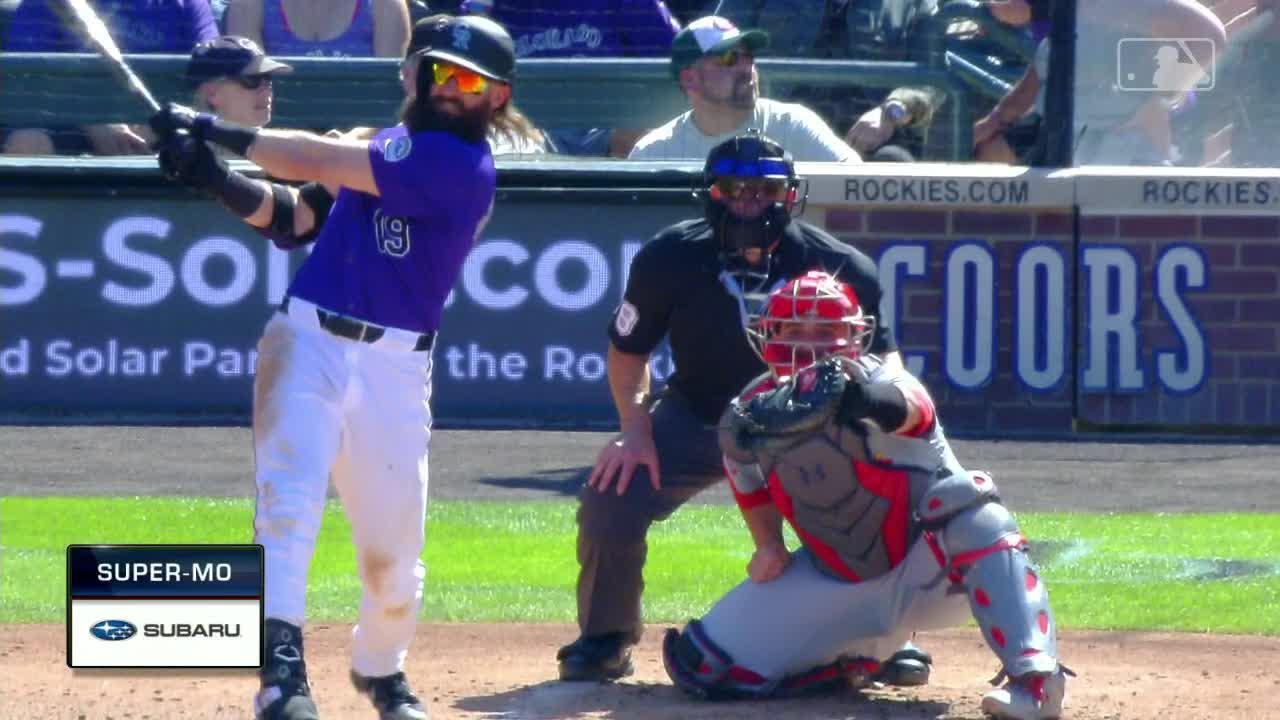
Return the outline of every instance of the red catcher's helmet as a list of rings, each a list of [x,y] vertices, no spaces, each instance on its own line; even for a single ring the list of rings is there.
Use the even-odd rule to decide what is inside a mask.
[[[853,288],[824,271],[811,271],[792,280],[770,294],[757,332],[751,334],[758,344],[761,357],[769,366],[774,376],[781,380],[835,355],[854,359],[866,352],[874,329],[874,318],[864,313]]]

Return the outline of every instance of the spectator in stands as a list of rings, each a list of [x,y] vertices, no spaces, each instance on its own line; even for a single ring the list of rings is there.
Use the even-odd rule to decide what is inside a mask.
[[[1049,41],[1046,36],[1039,42],[1033,60],[1019,80],[989,113],[975,123],[973,129],[974,159],[981,162],[992,162],[1009,164],[1030,162],[1030,153],[1036,147],[1042,125],[1049,60]]]
[[[660,0],[541,0],[535,2],[508,0],[465,0],[462,9],[474,12],[487,10],[494,19],[506,27],[515,42],[517,58],[606,57],[661,57],[668,53],[679,26]],[[553,127],[549,132],[558,153],[572,155],[626,157],[635,141],[645,132],[641,129],[621,128],[570,129]]]
[[[0,49],[8,48],[7,41],[9,25],[20,1],[21,0],[0,0]]]
[[[896,61],[910,60],[920,20],[937,11],[938,0],[722,0],[716,13],[742,25],[762,28],[771,35],[771,55],[823,59]],[[798,86],[784,93],[787,99],[810,107],[837,126],[854,119],[844,139],[867,160],[898,160],[922,156],[924,136],[946,95],[933,87],[904,87],[891,89],[858,85],[828,86]]]
[[[226,17],[227,34],[245,36],[258,43],[267,53],[278,56],[359,57],[402,57],[409,38],[409,11],[406,0],[230,0]]]
[[[292,66],[270,59],[251,39],[235,36],[222,36],[212,41],[198,44],[192,53],[186,72],[187,83],[194,90],[193,107],[201,111],[216,114],[222,118],[245,126],[262,127],[270,123],[273,103],[273,74],[292,72]]]
[[[492,4],[491,16],[506,27],[515,41],[518,58],[541,57],[649,57],[665,55],[679,27],[661,0],[540,0],[536,2],[518,2],[511,0],[495,0]],[[468,7],[477,3],[471,0]]]
[[[1236,167],[1280,167],[1280,144],[1275,141],[1280,135],[1280,74],[1275,71],[1280,65],[1280,24],[1275,18],[1280,17],[1280,0],[1258,0],[1255,15],[1247,19],[1238,19],[1228,25],[1233,41],[1239,43],[1239,55],[1232,81],[1224,84],[1215,93],[1219,101],[1229,98],[1237,113],[1228,132],[1222,139],[1229,143],[1229,153],[1223,158],[1219,148],[1217,159],[1227,159]],[[1263,14],[1269,12],[1273,18],[1265,27],[1261,27]],[[1258,27],[1258,32],[1249,32]]]
[[[741,31],[726,18],[709,15],[692,22],[676,36],[671,48],[671,70],[689,101],[691,109],[642,137],[628,157],[641,160],[704,159],[712,148],[729,138],[755,128],[788,148],[796,161],[860,162],[860,156],[833,132],[815,112],[803,106],[759,97],[759,77],[754,61],[755,53],[768,45],[770,35],[760,30]]]
[[[1026,29],[1037,44],[1048,35],[1051,0],[986,0],[986,5],[992,16],[1003,24]]]
[[[188,54],[196,43],[214,39],[219,34],[207,0],[154,0],[144,3],[133,0],[99,0],[93,4],[104,20],[122,51],[127,54],[159,53]],[[149,153],[145,131],[118,123],[83,126],[59,126],[42,129],[27,128],[10,130],[3,141],[4,152],[10,154],[35,155],[92,153],[102,155]],[[13,17],[5,50],[9,52],[88,52],[81,41],[65,27],[50,5],[51,0],[24,0],[18,7]]]
[[[1111,0],[1078,0],[1074,118],[1075,164],[1140,165],[1174,165],[1180,156],[1175,145],[1169,110],[1200,80],[1199,74],[1180,74],[1176,86],[1160,92],[1123,87],[1118,80],[1123,68],[1116,68],[1121,40],[1194,38],[1211,40],[1187,44],[1195,62],[1186,64],[1210,69],[1226,45],[1225,27],[1213,12],[1195,0],[1127,0],[1119,5]]]

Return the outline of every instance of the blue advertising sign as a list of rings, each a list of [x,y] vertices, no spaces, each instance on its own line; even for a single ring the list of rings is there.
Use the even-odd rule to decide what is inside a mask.
[[[281,252],[214,203],[169,193],[112,198],[104,194],[76,198],[10,195],[0,201],[0,413],[12,421],[68,418],[153,422],[172,420],[248,422],[258,337],[304,255]],[[447,306],[436,350],[434,409],[438,422],[459,424],[608,423],[614,419],[605,376],[606,324],[622,293],[629,264],[639,246],[661,227],[699,212],[686,192],[633,192],[547,193],[504,191],[483,237],[470,256]],[[665,353],[654,358],[659,380],[669,372]]]

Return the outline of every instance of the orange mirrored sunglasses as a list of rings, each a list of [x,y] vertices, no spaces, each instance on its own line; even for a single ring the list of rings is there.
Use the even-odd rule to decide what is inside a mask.
[[[431,65],[435,84],[443,86],[451,79],[455,80],[459,91],[466,94],[481,94],[487,89],[488,79],[472,70],[448,63],[440,62],[435,62]]]

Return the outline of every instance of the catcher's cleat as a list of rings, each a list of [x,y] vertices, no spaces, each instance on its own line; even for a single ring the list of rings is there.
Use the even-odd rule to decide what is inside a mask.
[[[982,700],[981,707],[984,712],[995,718],[1003,720],[1055,720],[1061,717],[1065,694],[1065,670],[1060,666],[1055,672],[1049,675],[1029,673],[1018,678],[1010,678],[1003,687],[989,691]]]
[[[582,636],[572,643],[561,648],[557,653],[560,680],[573,682],[582,681],[609,682],[633,674],[634,668],[631,658],[631,644],[624,639],[624,633],[618,632],[592,636]]]
[[[430,715],[421,701],[411,690],[403,672],[381,677],[366,677],[352,671],[350,677],[354,687],[358,692],[368,695],[379,714],[379,720],[427,720]]]
[[[302,650],[302,633],[299,627],[277,619],[267,619],[264,628],[264,643],[266,651],[266,661],[260,673],[262,687],[255,699],[255,720],[319,720],[318,711],[311,697]]]
[[[932,658],[928,653],[911,643],[907,643],[904,648],[895,653],[881,665],[880,672],[875,675],[874,681],[893,686],[906,687],[927,685],[930,677]]]

